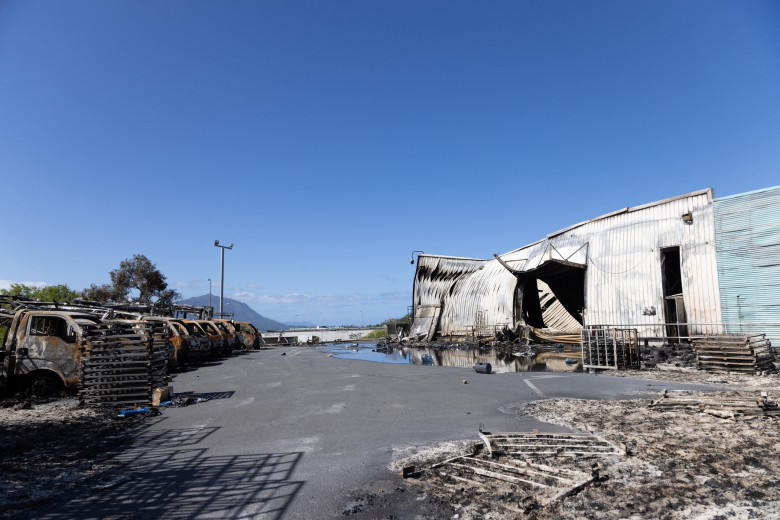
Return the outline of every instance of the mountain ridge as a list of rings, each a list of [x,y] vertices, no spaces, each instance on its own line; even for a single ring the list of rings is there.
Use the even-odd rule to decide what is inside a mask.
[[[237,300],[225,297],[223,300],[223,309],[225,313],[233,313],[233,319],[236,321],[243,321],[251,323],[260,330],[285,330],[290,328],[288,325],[266,317],[258,313],[246,304]],[[178,303],[187,305],[200,306],[209,306],[209,294],[204,295],[192,297],[179,301]],[[211,296],[211,305],[214,309],[215,313],[219,313],[219,297]]]

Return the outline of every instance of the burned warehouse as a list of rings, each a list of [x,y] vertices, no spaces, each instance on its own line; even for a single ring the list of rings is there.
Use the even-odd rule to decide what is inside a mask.
[[[542,339],[575,342],[584,327],[629,327],[638,331],[640,339],[678,343],[699,335],[761,333],[780,345],[780,186],[716,199],[710,188],[635,207],[626,208],[559,230],[538,241],[488,260],[419,254],[414,280],[412,337],[418,339],[488,337],[506,330],[535,335]]]

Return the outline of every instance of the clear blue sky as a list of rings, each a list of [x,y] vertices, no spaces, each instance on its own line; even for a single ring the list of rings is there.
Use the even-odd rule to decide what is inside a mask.
[[[134,253],[146,254],[185,297],[208,293],[208,278],[219,280],[219,252],[213,240],[237,244],[226,255],[226,292],[276,320],[336,324],[377,321],[404,314],[412,296],[411,250],[481,258],[515,249],[558,229],[618,209],[711,186],[722,196],[780,184],[780,2],[774,1],[338,1],[66,1],[0,0],[0,171],[4,196],[0,281],[66,283],[75,289],[109,281],[108,272]]]

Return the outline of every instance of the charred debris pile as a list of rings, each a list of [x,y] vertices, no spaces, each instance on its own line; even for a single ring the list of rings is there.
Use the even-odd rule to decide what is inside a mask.
[[[514,330],[507,328],[495,331],[491,336],[452,336],[440,335],[431,340],[399,335],[390,335],[377,344],[376,351],[387,352],[403,347],[438,352],[454,350],[493,353],[499,357],[511,356],[531,358],[540,353],[554,353],[568,355],[567,360],[577,359],[577,369],[594,370],[653,370],[660,367],[691,368],[711,372],[731,372],[749,374],[768,374],[777,372],[780,364],[771,343],[765,334],[743,334],[695,336],[673,342],[656,342],[652,344],[637,335],[637,329],[621,329],[601,327],[588,327],[575,331],[561,331],[520,326]]]

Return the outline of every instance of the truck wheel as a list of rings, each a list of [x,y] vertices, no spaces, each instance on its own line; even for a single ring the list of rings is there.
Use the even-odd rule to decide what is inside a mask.
[[[39,397],[48,397],[56,395],[62,390],[61,382],[53,376],[48,374],[37,374],[32,377],[30,388],[32,395]]]

